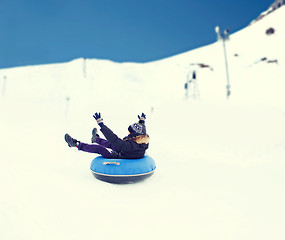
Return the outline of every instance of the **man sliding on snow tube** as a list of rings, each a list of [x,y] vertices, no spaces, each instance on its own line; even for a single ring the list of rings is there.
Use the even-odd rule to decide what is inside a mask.
[[[149,146],[149,136],[146,132],[145,121],[146,117],[144,113],[141,114],[141,116],[138,116],[139,122],[132,124],[128,127],[129,135],[121,139],[108,128],[104,123],[100,113],[95,113],[93,116],[96,120],[101,129],[100,130],[103,134],[107,140],[100,138],[95,127],[94,130],[93,128],[91,142],[96,144],[89,144],[78,141],[70,136],[69,134],[65,134],[65,140],[68,144],[69,147],[77,147],[79,150],[91,153],[96,153],[101,154],[104,158],[113,159],[138,159],[144,157],[145,153]]]

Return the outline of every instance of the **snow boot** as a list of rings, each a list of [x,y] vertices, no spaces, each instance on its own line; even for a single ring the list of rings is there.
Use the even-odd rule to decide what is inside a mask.
[[[72,138],[69,134],[65,134],[65,140],[68,144],[69,147],[77,147],[79,145],[79,141],[77,141],[77,140]]]
[[[100,136],[96,133],[98,132],[97,128],[94,128],[92,131],[92,136],[91,141],[92,143],[96,143],[96,138]]]

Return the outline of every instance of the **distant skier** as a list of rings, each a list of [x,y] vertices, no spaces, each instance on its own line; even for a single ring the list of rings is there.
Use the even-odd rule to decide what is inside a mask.
[[[196,77],[196,71],[193,71],[192,75],[192,79],[194,79],[195,81]]]
[[[149,136],[146,132],[145,122],[146,116],[143,112],[139,117],[139,122],[132,124],[128,127],[129,135],[121,139],[108,128],[104,123],[100,113],[95,113],[93,116],[97,122],[101,129],[100,130],[103,134],[107,140],[100,138],[95,127],[94,130],[93,128],[91,142],[96,144],[89,144],[78,141],[70,136],[69,134],[65,134],[65,140],[68,144],[69,147],[77,147],[79,150],[91,153],[96,153],[100,154],[105,158],[133,159],[144,158],[145,152],[149,146]]]

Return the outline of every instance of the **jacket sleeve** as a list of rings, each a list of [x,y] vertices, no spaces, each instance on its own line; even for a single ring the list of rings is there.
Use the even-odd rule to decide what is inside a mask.
[[[132,147],[130,143],[121,139],[109,129],[106,125],[102,125],[100,130],[103,134],[105,137],[115,149],[115,151],[121,152],[122,151],[128,151]]]

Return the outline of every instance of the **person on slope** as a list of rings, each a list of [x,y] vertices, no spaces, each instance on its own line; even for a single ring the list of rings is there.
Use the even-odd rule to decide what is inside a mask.
[[[132,124],[128,127],[129,135],[121,139],[108,128],[104,123],[100,113],[95,113],[93,116],[97,122],[101,129],[100,130],[103,134],[107,140],[100,138],[95,127],[94,130],[93,128],[91,142],[96,144],[89,144],[78,141],[70,136],[69,134],[65,134],[65,140],[68,144],[69,147],[75,147],[82,151],[92,153],[96,153],[100,154],[105,158],[112,159],[110,158],[125,159],[136,159],[144,157],[145,153],[149,146],[149,136],[146,132],[145,122],[146,116],[143,112],[140,117],[138,114],[139,122]]]

